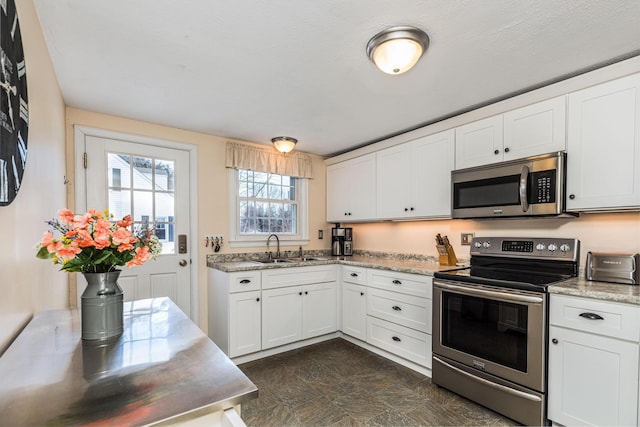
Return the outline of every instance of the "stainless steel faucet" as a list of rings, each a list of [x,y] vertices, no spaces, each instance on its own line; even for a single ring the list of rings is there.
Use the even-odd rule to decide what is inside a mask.
[[[267,242],[266,242],[268,254],[269,259],[273,258],[272,257],[271,251],[269,249],[269,245],[271,238],[271,237],[275,237],[277,244],[276,254],[276,258],[280,258],[281,254],[280,253],[280,244],[278,236],[275,234],[270,234],[267,239]]]

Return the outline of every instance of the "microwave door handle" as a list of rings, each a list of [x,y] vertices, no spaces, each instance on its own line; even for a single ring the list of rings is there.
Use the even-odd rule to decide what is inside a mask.
[[[527,197],[528,180],[530,171],[528,166],[524,165],[521,172],[519,184],[519,192],[522,210],[523,212],[527,212],[529,209],[529,205]]]

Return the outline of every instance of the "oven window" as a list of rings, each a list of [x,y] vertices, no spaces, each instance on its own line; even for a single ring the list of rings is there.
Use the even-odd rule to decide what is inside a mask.
[[[454,183],[454,208],[470,208],[499,206],[520,205],[520,200],[519,193],[520,175],[513,175],[481,180],[458,183]]]
[[[441,339],[443,345],[486,360],[527,373],[527,333],[528,309],[527,305],[522,305],[451,293],[442,292],[442,335]]]

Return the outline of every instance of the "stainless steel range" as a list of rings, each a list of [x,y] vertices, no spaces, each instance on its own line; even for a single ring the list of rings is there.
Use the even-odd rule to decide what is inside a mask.
[[[547,289],[549,285],[578,275],[579,241],[575,239],[478,237],[472,240],[470,268],[444,273],[435,273],[433,297],[433,382],[526,425],[544,425],[548,423],[546,416],[548,297]]]

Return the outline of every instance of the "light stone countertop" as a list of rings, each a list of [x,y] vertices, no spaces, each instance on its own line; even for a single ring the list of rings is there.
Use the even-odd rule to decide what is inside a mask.
[[[298,262],[292,262],[272,264],[264,264],[256,261],[248,260],[225,261],[219,262],[209,259],[207,263],[208,267],[220,270],[226,272],[261,270],[279,268],[301,267],[305,266],[338,264],[366,268],[372,268],[398,272],[432,276],[436,272],[465,268],[468,264],[464,264],[457,266],[444,266],[439,264],[435,258],[425,257],[417,257],[413,255],[405,255],[393,254],[389,256],[377,254],[373,255],[357,255],[346,257],[319,256],[323,260],[317,260]]]
[[[582,276],[573,278],[551,286],[548,289],[549,293],[575,296],[613,302],[626,303],[640,305],[640,286],[594,281],[588,281]]]

